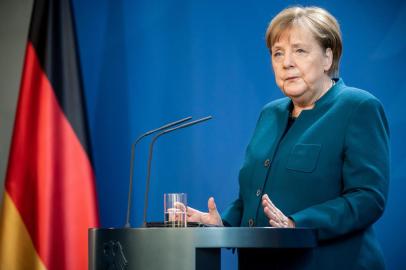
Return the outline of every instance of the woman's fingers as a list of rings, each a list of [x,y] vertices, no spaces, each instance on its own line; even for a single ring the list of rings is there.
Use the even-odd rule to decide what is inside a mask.
[[[187,212],[186,210],[187,216],[187,221],[190,222],[201,222],[201,215],[203,214],[202,212],[190,207],[187,207]]]
[[[202,213],[201,212],[195,209],[188,206],[187,209],[187,213],[188,217],[190,214],[190,216],[198,213]]]
[[[262,198],[263,202],[268,204],[270,206],[268,207],[275,208],[277,209],[273,203],[270,199],[268,195],[266,194],[264,194]]]
[[[269,219],[269,224],[274,227],[278,227],[285,228],[289,226],[288,221],[286,217],[281,218],[278,216],[267,207],[264,210],[265,213]]]
[[[210,197],[208,201],[208,210],[210,214],[218,214],[217,208],[213,197]]]
[[[192,216],[187,216],[187,221],[190,222],[201,222],[201,217],[198,215],[194,215]]]
[[[216,225],[221,226],[223,226],[222,220],[218,211],[213,197],[210,197],[208,201],[208,211],[209,211],[207,215],[202,216],[202,222],[206,224]]]
[[[191,207],[187,207],[187,221],[190,222],[201,222],[199,223],[214,225],[223,226],[223,224],[219,213],[218,212],[215,202],[213,197],[210,197],[208,201],[208,213],[202,212]]]
[[[181,211],[185,212],[186,211],[187,213],[186,207],[183,203],[179,202],[175,202],[174,204],[175,208],[180,210]]]
[[[276,207],[275,206],[270,199],[266,193],[262,198],[262,204],[264,208],[264,212],[267,217],[269,220],[269,224],[274,227],[281,227],[285,228],[290,227],[294,227],[289,223],[289,219]]]

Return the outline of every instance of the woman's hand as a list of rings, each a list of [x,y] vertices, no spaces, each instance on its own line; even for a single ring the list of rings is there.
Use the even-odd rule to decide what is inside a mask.
[[[295,226],[294,222],[286,216],[277,208],[275,206],[270,199],[266,193],[262,197],[262,207],[263,205],[265,215],[267,216],[269,220],[269,224],[274,227],[287,228],[294,228]]]
[[[199,211],[190,207],[187,207],[187,221],[190,222],[198,222],[209,225],[223,226],[222,220],[219,213],[218,213],[215,202],[213,197],[210,197],[208,201],[208,213]]]

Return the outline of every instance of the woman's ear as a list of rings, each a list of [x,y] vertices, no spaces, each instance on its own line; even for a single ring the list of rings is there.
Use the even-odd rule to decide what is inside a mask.
[[[332,66],[333,60],[333,53],[331,49],[332,48],[327,48],[324,55],[325,56],[324,61],[323,67],[325,72],[328,72]]]

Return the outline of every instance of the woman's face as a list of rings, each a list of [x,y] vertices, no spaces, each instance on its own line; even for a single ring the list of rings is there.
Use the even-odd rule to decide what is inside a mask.
[[[326,72],[331,68],[332,60],[332,52],[330,48],[324,51],[315,39],[310,31],[303,27],[295,26],[282,32],[279,40],[274,43],[272,47],[272,65],[275,75],[275,79],[278,86],[286,96],[290,97],[295,103],[305,105],[312,105],[323,93],[323,91],[328,89],[332,82]]]

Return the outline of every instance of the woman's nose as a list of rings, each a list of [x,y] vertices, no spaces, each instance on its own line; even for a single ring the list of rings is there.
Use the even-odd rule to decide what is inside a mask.
[[[284,54],[283,63],[283,67],[285,68],[289,68],[294,66],[294,60],[291,53],[286,53]]]

